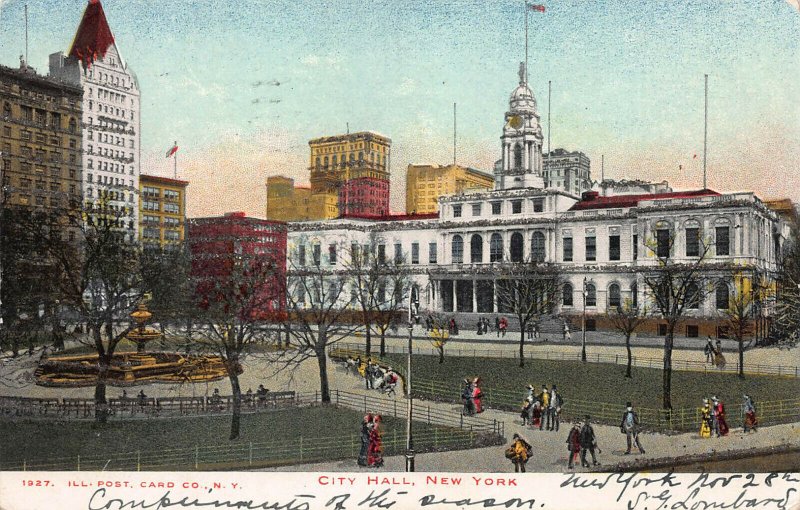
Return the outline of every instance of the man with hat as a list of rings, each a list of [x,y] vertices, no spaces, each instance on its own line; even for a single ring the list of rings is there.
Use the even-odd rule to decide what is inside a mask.
[[[637,414],[633,409],[632,402],[626,402],[626,409],[623,414],[620,429],[622,433],[626,434],[627,446],[626,455],[631,453],[632,444],[635,444],[639,450],[641,454],[646,453],[639,440],[639,419]]]
[[[590,416],[586,414],[584,424],[580,432],[581,460],[582,467],[590,467],[586,458],[587,449],[591,454],[594,467],[599,464],[596,459],[595,453],[595,449],[597,449],[597,443],[596,436],[590,421]]]

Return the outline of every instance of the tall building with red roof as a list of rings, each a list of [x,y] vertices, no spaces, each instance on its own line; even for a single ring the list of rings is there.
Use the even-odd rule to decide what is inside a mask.
[[[118,227],[131,239],[136,238],[139,224],[138,197],[140,165],[140,90],[136,77],[121,54],[100,0],[89,0],[75,35],[66,54],[59,52],[50,55],[50,75],[54,78],[83,88],[83,193],[85,202],[100,200],[106,201],[125,213],[118,221]]]

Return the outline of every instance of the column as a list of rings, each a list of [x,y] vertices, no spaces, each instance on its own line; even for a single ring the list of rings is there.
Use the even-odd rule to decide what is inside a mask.
[[[528,156],[527,147],[527,143],[523,138],[522,145],[522,166],[523,170],[528,168]]]
[[[492,283],[493,287],[493,305],[492,309],[493,313],[498,313],[498,309],[497,288],[497,281],[493,279]]]
[[[477,313],[478,308],[477,305],[477,284],[476,280],[472,280],[472,309],[473,313]]]

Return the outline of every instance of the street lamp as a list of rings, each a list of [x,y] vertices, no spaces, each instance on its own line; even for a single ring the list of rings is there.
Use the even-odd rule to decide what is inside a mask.
[[[413,400],[411,390],[412,354],[413,326],[418,317],[419,303],[419,299],[416,287],[412,286],[409,294],[408,317],[408,338],[407,361],[406,386],[407,394],[407,413],[406,436],[406,472],[415,472],[415,454],[413,449],[412,428],[412,422]]]
[[[586,305],[588,294],[587,283],[587,279],[588,278],[584,277],[583,282],[583,302],[582,325],[582,345],[581,358],[582,362],[587,362],[586,349]]]

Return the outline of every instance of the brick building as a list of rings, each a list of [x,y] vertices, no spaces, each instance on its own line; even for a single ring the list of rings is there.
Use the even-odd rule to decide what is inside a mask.
[[[140,205],[140,221],[139,238],[145,247],[154,246],[164,248],[177,247],[184,241],[185,235],[186,209],[186,189],[189,183],[188,181],[142,174],[139,181]]]

